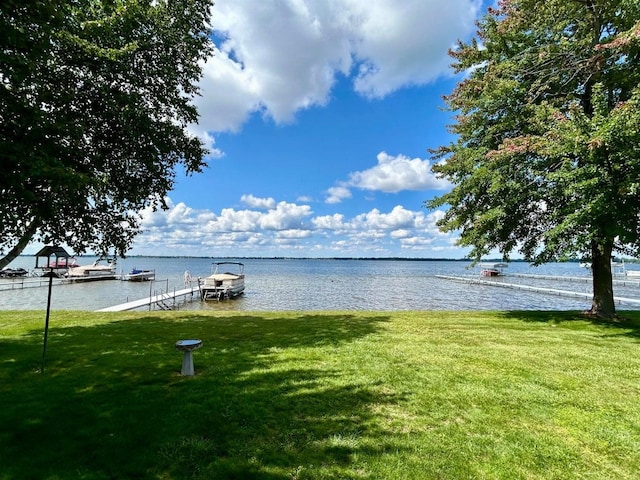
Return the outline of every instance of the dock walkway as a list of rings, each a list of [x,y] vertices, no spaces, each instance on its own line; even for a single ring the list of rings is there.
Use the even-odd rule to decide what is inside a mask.
[[[573,291],[526,285],[488,280],[484,280],[476,277],[468,277],[441,275],[436,275],[437,278],[482,285],[523,290],[560,296],[576,298],[589,300],[593,297],[593,293],[583,292],[577,292]],[[620,297],[613,297],[616,303],[622,303],[640,305],[640,299],[636,298]],[[563,280],[563,277],[553,277],[557,280]]]
[[[50,278],[38,276],[36,277],[19,277],[7,279],[0,279],[0,291],[16,290],[20,290],[28,288],[48,287]],[[61,285],[70,283],[64,280],[66,279],[57,278],[53,278],[52,283],[53,286]]]
[[[97,312],[120,312],[157,304],[161,305],[166,303],[169,300],[174,300],[179,297],[191,295],[197,294],[199,299],[199,286],[194,286],[183,289],[151,296],[137,300],[97,310]]]
[[[539,280],[547,280],[586,283],[592,283],[593,280],[591,276],[582,276],[578,277],[572,276],[546,275],[527,274],[515,273],[511,273],[507,276]],[[629,278],[622,276],[613,276],[612,285],[640,287],[640,279],[636,278]]]

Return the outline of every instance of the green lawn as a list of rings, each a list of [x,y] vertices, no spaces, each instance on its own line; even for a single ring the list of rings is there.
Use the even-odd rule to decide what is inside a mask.
[[[229,312],[217,314],[194,312],[150,312],[128,313],[52,312],[45,372],[40,372],[45,312],[0,312],[0,480],[19,479],[405,479],[636,479],[640,470],[640,312],[624,312],[630,320],[614,325],[601,324],[567,312]],[[194,353],[196,376],[180,376],[181,354],[173,348],[177,339],[202,338],[204,346]]]

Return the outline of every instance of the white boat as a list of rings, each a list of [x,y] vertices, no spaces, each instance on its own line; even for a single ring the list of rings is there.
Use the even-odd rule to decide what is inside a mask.
[[[155,279],[155,270],[141,269],[133,268],[130,272],[122,277],[123,280],[130,281],[139,282],[146,281],[150,281]]]
[[[227,298],[234,298],[244,293],[245,285],[244,264],[237,262],[214,262],[212,267],[213,271],[212,275],[205,277],[200,285],[200,293],[202,301],[211,300],[221,300]],[[229,266],[233,266],[235,271],[225,271]]]
[[[65,276],[69,281],[87,281],[110,280],[117,279],[115,260],[109,261],[107,265],[100,265],[100,259],[93,263],[95,264],[69,268],[69,269]]]
[[[480,273],[482,277],[483,276],[487,277],[500,276],[504,275],[503,269],[508,267],[508,263],[498,262],[484,263],[480,263],[479,266],[481,269]]]

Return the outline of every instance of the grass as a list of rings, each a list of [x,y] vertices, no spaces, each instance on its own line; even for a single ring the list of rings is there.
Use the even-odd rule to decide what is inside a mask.
[[[44,312],[0,312],[0,480],[27,479],[386,479],[633,479],[640,470],[640,312],[624,312],[629,320],[613,325],[598,323],[571,312],[264,312],[151,312],[129,313],[52,312],[45,372],[40,373]],[[194,353],[195,377],[180,376],[181,354],[173,348],[176,340],[202,338],[204,347]]]

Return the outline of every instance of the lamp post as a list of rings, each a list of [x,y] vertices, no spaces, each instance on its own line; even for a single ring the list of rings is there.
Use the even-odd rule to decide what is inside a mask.
[[[51,298],[53,277],[58,275],[53,271],[62,268],[68,268],[68,261],[69,255],[64,248],[55,246],[44,246],[36,255],[36,269],[43,268],[43,276],[49,277],[47,305],[43,345],[41,369],[41,373],[44,373],[45,361],[49,324]],[[39,265],[39,260],[46,258],[46,263],[43,265]],[[55,259],[53,262],[51,259],[52,255]]]

